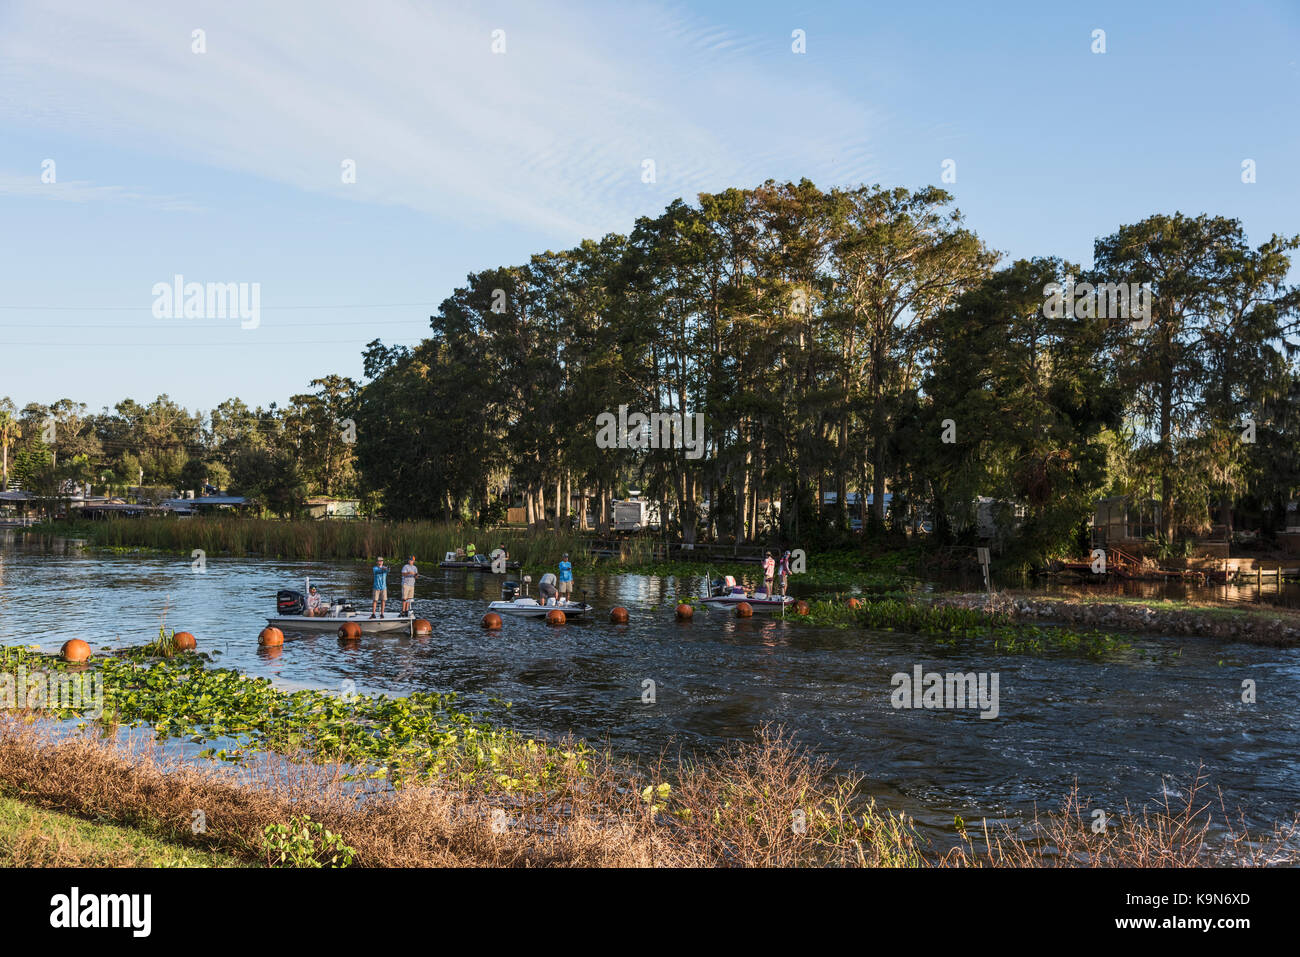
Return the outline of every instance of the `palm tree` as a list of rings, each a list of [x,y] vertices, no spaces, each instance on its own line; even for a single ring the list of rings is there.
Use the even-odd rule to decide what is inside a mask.
[[[21,430],[17,420],[12,413],[12,404],[5,398],[4,405],[0,405],[0,492],[8,489],[8,451],[21,435]]]

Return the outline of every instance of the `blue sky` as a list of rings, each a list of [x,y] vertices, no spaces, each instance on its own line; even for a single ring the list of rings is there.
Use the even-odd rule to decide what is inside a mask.
[[[1094,238],[1158,211],[1238,216],[1252,241],[1300,230],[1300,2],[885,3],[535,3],[137,2],[0,0],[0,393],[20,404],[69,397],[99,407],[165,393],[187,408],[206,410],[233,394],[252,404],[282,403],[328,372],[361,377],[360,347],[371,338],[412,345],[427,329],[427,317],[469,271],[525,261],[531,253],[630,227],[681,195],[805,176],[820,185],[939,183],[944,159],[956,161],[955,196],[971,227],[1006,256],[1058,255],[1089,265]],[[257,330],[230,319],[154,318],[152,287],[179,274],[194,282],[260,282],[262,314]],[[1242,160],[1256,161],[1257,182],[1241,183]],[[656,183],[642,183],[642,160],[655,160]],[[793,30],[806,32],[806,54],[791,52]],[[341,163],[356,161],[356,183],[342,183]],[[1093,30],[1105,30],[1106,53],[1091,52]],[[41,182],[44,160],[55,160],[55,183]],[[504,30],[505,53],[492,53],[493,30]],[[206,52],[194,53],[193,30],[203,29]]]

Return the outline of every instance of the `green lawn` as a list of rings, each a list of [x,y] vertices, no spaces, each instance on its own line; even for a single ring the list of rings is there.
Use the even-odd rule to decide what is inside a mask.
[[[59,812],[38,808],[8,796],[0,795],[0,867],[244,867],[250,864],[228,855],[190,848],[156,838],[129,827],[91,821]]]

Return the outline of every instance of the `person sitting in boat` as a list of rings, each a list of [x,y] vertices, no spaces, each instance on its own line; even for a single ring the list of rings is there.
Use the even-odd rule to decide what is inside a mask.
[[[378,617],[382,619],[386,610],[387,592],[387,577],[389,569],[384,566],[384,559],[381,555],[377,560],[377,564],[372,568],[373,586],[372,613],[370,619],[376,618],[376,608],[379,613]]]
[[[547,571],[541,578],[539,582],[539,593],[542,604],[554,604],[557,598],[556,575]]]
[[[326,608],[322,607],[321,598],[318,592],[317,587],[313,585],[309,587],[309,592],[306,600],[304,614],[309,617],[323,617],[328,613]]]
[[[571,598],[573,586],[573,578],[572,565],[566,552],[562,557],[562,561],[558,565],[559,574],[558,579],[558,591],[563,604],[567,604]]]

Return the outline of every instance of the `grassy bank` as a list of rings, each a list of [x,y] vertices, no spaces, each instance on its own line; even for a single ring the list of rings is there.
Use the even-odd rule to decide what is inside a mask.
[[[193,848],[155,837],[136,827],[88,820],[68,814],[36,807],[9,796],[0,795],[0,867],[248,867],[248,862],[229,854]]]
[[[1258,836],[1220,816],[1198,779],[1181,802],[1108,813],[1108,828],[1096,832],[1089,804],[1072,791],[1057,811],[1035,817],[1021,829],[954,821],[955,846],[939,851],[919,838],[906,815],[882,811],[855,795],[861,782],[833,775],[830,768],[771,732],[706,763],[683,762],[674,780],[629,789],[620,769],[605,766],[541,793],[497,797],[462,791],[445,781],[359,793],[340,767],[267,762],[240,778],[97,736],[55,736],[41,723],[0,716],[0,787],[23,798],[9,814],[20,840],[10,854],[28,866],[81,863],[306,866],[523,866],[636,867],[795,866],[947,867],[1018,866],[1124,867],[1297,866],[1295,821]],[[79,847],[59,853],[39,850],[39,832],[75,828]],[[199,831],[191,825],[198,810],[208,825]],[[36,808],[58,811],[48,820]]]
[[[842,774],[774,729],[705,759],[678,755],[639,765],[574,741],[544,743],[456,712],[449,696],[372,697],[286,691],[208,664],[194,654],[154,660],[139,654],[94,661],[105,678],[105,713],[81,732],[52,720],[59,710],[0,711],[0,791],[24,805],[131,828],[136,836],[269,866],[339,866],[338,847],[352,866],[1184,866],[1299,862],[1292,824],[1257,838],[1238,828],[1223,842],[1223,823],[1192,787],[1187,806],[1134,809],[1103,834],[1093,833],[1088,805],[1068,794],[1060,812],[1027,823],[1026,829],[955,826],[955,848],[937,850],[920,837],[905,813],[876,808],[859,776]],[[92,674],[18,648],[3,651],[0,672]],[[224,745],[203,753],[231,764],[167,754],[158,742],[180,737],[204,745],[219,735]],[[128,742],[110,731],[126,723],[153,729],[154,743]],[[192,826],[199,811],[207,826]]]

